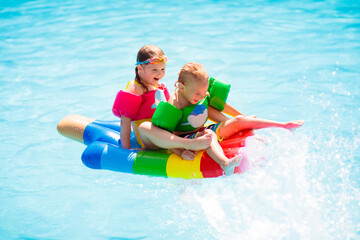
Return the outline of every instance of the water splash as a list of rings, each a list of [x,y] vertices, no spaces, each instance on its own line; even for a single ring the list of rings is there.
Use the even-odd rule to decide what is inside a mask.
[[[355,212],[359,205],[359,190],[355,187],[356,181],[351,179],[348,162],[353,160],[347,158],[339,159],[334,165],[331,160],[336,160],[336,149],[356,149],[359,143],[351,143],[347,141],[327,141],[328,137],[319,139],[300,134],[293,134],[285,130],[264,130],[269,143],[266,148],[267,162],[257,161],[251,161],[255,167],[250,172],[243,175],[234,176],[224,179],[221,184],[210,181],[198,187],[193,189],[192,196],[200,205],[207,220],[214,230],[217,238],[222,239],[237,239],[241,237],[247,239],[337,239],[345,237],[354,238],[359,235],[356,219],[359,219],[359,214]],[[328,147],[317,150],[321,145],[328,143]],[[260,162],[262,166],[254,164]],[[331,179],[335,176],[339,179]]]

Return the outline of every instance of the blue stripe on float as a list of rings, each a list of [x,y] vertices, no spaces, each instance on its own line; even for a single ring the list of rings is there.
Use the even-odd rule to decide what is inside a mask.
[[[138,151],[137,151],[126,149],[109,144],[108,143],[102,155],[101,164],[101,168],[104,169],[121,172],[132,173],[133,173],[133,165],[136,155]]]
[[[91,123],[86,126],[86,127],[83,134],[84,145],[88,145],[95,141],[100,141],[113,144],[118,146],[118,141],[120,138],[120,133],[117,131],[92,123]]]
[[[101,160],[103,152],[106,147],[107,144],[105,143],[96,142],[94,143],[89,145],[84,151],[81,157],[83,164],[88,167],[94,169],[101,169]]]
[[[104,169],[121,172],[133,173],[133,165],[137,151],[121,148],[121,141],[119,141],[120,137],[120,133],[117,129],[121,130],[119,123],[102,121],[95,121],[87,125],[83,133],[84,144],[89,146],[84,151],[82,157],[83,162],[87,167],[97,169]],[[140,146],[137,142],[134,134],[132,131],[131,138],[131,148],[140,148]]]
[[[88,145],[95,141],[101,141],[113,144],[121,147],[120,132],[121,128],[120,127],[119,121],[94,121],[86,126],[86,127],[83,134],[84,144]],[[141,145],[138,143],[135,135],[134,132],[131,132],[130,140],[131,148],[141,148]]]
[[[102,142],[98,142],[96,141],[89,145],[84,151],[81,158],[85,166],[94,169],[105,169],[120,172],[133,173],[133,165],[136,155],[138,151],[131,150],[122,148],[114,145]]]
[[[118,132],[120,132],[121,129],[120,124],[120,120],[114,121],[103,121],[97,120],[92,123],[99,125],[100,126],[101,126],[114,130]]]

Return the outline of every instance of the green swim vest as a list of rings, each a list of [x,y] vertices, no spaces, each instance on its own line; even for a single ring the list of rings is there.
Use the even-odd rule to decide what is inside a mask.
[[[209,83],[209,89],[208,87],[209,96],[207,96],[196,104],[186,107],[180,110],[174,106],[167,102],[160,102],[152,118],[152,123],[157,126],[167,130],[171,132],[177,131],[186,132],[194,131],[205,124],[208,118],[208,106],[213,107],[221,112],[224,108],[230,88],[230,84],[217,80],[213,78],[210,78]]]

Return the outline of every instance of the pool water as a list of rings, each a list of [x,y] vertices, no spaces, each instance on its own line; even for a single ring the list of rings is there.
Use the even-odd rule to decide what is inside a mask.
[[[0,207],[0,239],[360,239],[360,18],[360,2],[348,0],[338,1],[253,1],[124,1],[106,0],[52,1],[46,0],[24,1],[0,1]],[[169,58],[163,83],[173,92],[173,84],[181,67],[187,62],[196,61],[204,65],[211,76],[231,83],[232,87],[228,102],[245,114],[281,121],[305,119],[305,125],[293,133],[280,129],[258,130],[257,135],[267,137],[268,145],[263,151],[267,159],[245,174],[211,179],[194,180],[154,177],[89,169],[83,165],[80,158],[85,146],[62,136],[56,130],[57,121],[71,113],[103,120],[114,120],[111,109],[116,93],[134,78],[134,65],[138,49],[145,44],[154,44],[162,48]]]

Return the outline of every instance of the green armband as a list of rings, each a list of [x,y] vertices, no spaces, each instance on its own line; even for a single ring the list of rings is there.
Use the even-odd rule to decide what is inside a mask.
[[[173,133],[175,129],[182,117],[182,111],[177,108],[169,103],[167,102],[161,101],[163,102],[160,102],[156,109],[152,118],[152,122],[154,125],[169,131]]]
[[[224,108],[230,89],[230,84],[224,82],[211,77],[209,80],[209,86],[208,90],[209,94],[209,105],[220,111],[222,111]]]

